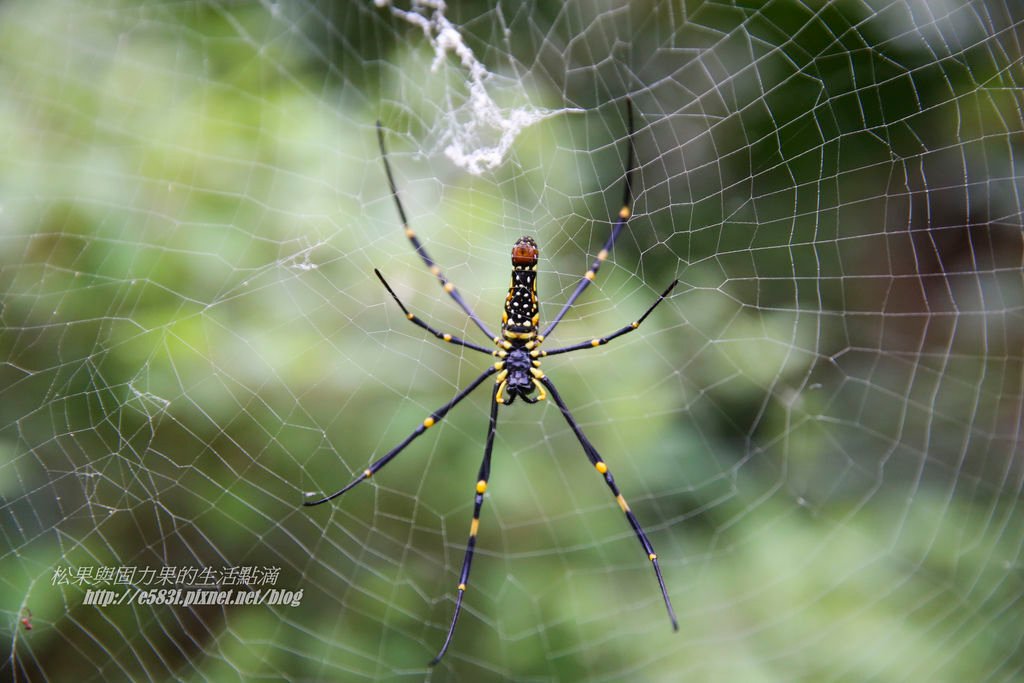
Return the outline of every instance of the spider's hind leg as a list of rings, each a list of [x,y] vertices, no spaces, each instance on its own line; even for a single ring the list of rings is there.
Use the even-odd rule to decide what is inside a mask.
[[[435,336],[443,341],[475,350],[489,355],[493,355],[492,350],[483,347],[450,334],[441,332],[410,312],[392,289],[379,270],[375,268],[374,271],[381,282],[405,315],[408,320]]]
[[[622,203],[620,210],[607,240],[589,269],[581,278],[571,295],[543,332],[543,337],[549,336],[578,298],[596,277],[597,272],[610,253],[619,235],[627,224],[632,214],[633,190],[633,175],[635,170],[634,125],[634,118],[632,100],[627,98],[626,102],[627,122],[627,155]]]
[[[415,232],[409,225],[405,211],[399,195],[387,154],[383,128],[380,121],[376,121],[379,146],[390,190],[401,221],[404,233],[427,268],[437,279],[445,292],[458,304],[469,317],[487,336],[489,340],[496,340],[495,336],[464,300],[452,282],[446,278],[439,266],[435,263],[417,236]]]

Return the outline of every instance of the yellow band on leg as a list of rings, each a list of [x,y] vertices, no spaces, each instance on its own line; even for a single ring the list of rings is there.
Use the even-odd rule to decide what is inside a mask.
[[[538,379],[534,379],[533,382],[535,386],[539,391],[537,399],[538,401],[542,400],[546,400],[547,396],[545,389]]]

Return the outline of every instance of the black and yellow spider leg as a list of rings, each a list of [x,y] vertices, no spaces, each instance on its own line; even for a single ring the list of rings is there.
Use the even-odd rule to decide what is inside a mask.
[[[624,189],[622,205],[609,237],[589,269],[580,280],[576,288],[554,318],[541,335],[546,338],[555,328],[577,299],[595,278],[600,266],[607,258],[616,240],[630,218],[632,209],[632,179],[634,171],[635,154],[634,149],[634,124],[632,102],[627,98],[628,146]]]
[[[415,251],[433,275],[437,278],[443,289],[464,311],[477,326],[487,335],[490,340],[494,340],[495,336],[464,300],[451,281],[447,280],[441,270],[432,259],[425,248],[409,225],[405,211],[399,196],[387,155],[382,124],[377,120],[377,130],[380,149],[390,190],[398,211],[405,235],[410,241]]]
[[[445,654],[450,644],[462,606],[463,597],[468,585],[469,577],[479,526],[480,514],[488,484],[491,458],[496,429],[497,415],[499,404],[496,399],[499,387],[496,383],[492,393],[491,402],[491,409],[484,454],[475,486],[475,493],[473,517],[458,586],[455,610],[444,642],[439,652],[430,663],[431,666],[436,665]]]
[[[659,303],[664,300],[676,285],[679,281],[675,280],[657,299],[643,314],[640,318],[628,325],[604,337],[592,339],[592,340],[548,351],[540,351],[540,356],[547,356],[565,353],[573,351],[601,346],[618,337],[633,331],[639,327]]]
[[[325,503],[345,493],[380,470],[410,444],[415,439],[428,429],[445,417],[447,413],[489,377],[497,372],[497,368],[492,365],[463,389],[450,401],[432,413],[410,434],[401,442],[385,455],[373,463],[353,481],[341,489],[332,494],[314,501],[303,502],[303,506],[313,506]]]
[[[623,512],[651,562],[674,630],[678,630],[678,623],[662,575],[656,554],[647,536],[619,490],[607,465],[579,427],[565,403],[547,376],[540,378],[540,382],[545,386],[579,441],[585,453],[597,471],[601,474]]]
[[[485,348],[447,333],[443,333],[434,328],[409,311],[391,288],[379,270],[375,268],[374,272],[405,315],[407,319],[416,325],[426,330],[443,341],[479,351],[489,355],[493,355],[493,350]]]

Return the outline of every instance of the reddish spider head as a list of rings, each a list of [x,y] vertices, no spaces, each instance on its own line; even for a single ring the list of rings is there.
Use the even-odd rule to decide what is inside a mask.
[[[539,251],[535,241],[532,237],[524,236],[518,239],[512,249],[512,265],[518,267],[531,267],[537,264]]]

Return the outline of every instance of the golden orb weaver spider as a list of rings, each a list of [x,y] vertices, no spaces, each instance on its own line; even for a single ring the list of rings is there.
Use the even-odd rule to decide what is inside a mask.
[[[505,302],[500,336],[494,335],[466,303],[452,282],[447,280],[409,225],[396,186],[387,155],[382,126],[377,122],[378,141],[389,186],[406,236],[421,259],[445,291],[496,346],[493,350],[437,330],[408,310],[377,269],[375,273],[408,320],[444,341],[493,356],[498,359],[447,403],[433,412],[403,440],[345,487],[325,497],[302,503],[307,506],[320,505],[340,496],[378,472],[419,436],[446,416],[448,412],[491,376],[496,375],[490,403],[490,415],[483,458],[476,481],[473,517],[457,590],[455,609],[442,647],[430,664],[437,664],[449,648],[461,610],[464,594],[467,589],[484,496],[487,489],[499,406],[512,404],[517,397],[530,404],[552,397],[594,468],[601,474],[652,564],[673,629],[678,631],[678,624],[652,544],[621,493],[607,465],[575,420],[552,382],[540,369],[540,358],[600,346],[637,328],[679,282],[674,280],[637,320],[606,336],[548,351],[539,347],[594,278],[631,215],[632,177],[634,170],[634,129],[632,103],[627,99],[628,146],[622,207],[605,244],[560,311],[542,333],[538,333],[539,311],[536,287],[538,248],[533,238],[526,236],[519,238],[513,247],[511,281]]]

